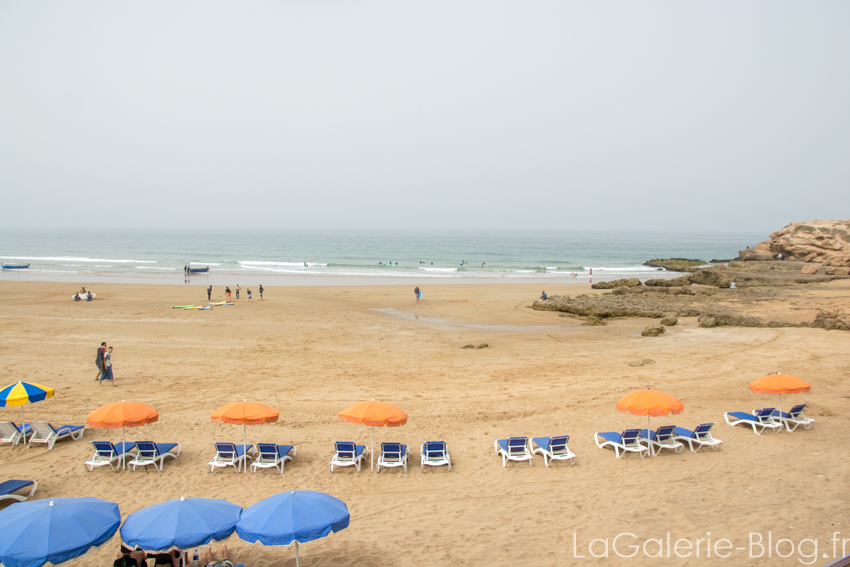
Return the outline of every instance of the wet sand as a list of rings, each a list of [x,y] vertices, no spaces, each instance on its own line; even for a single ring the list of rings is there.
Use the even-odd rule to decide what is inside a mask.
[[[225,498],[246,507],[276,492],[303,488],[327,492],[349,504],[351,527],[301,547],[302,565],[419,565],[710,564],[703,540],[700,557],[648,558],[641,549],[631,560],[590,558],[589,540],[633,533],[641,546],[647,538],[729,539],[735,547],[727,565],[800,565],[799,551],[788,558],[750,558],[750,532],[798,542],[807,537],[819,538],[818,566],[834,551],[829,539],[836,530],[850,540],[847,522],[850,445],[843,441],[849,426],[850,333],[806,328],[698,328],[696,318],[683,319],[659,338],[642,338],[639,331],[658,320],[624,318],[602,327],[583,327],[580,320],[528,308],[540,292],[540,285],[510,284],[423,286],[424,301],[415,305],[411,286],[267,287],[265,301],[240,299],[236,305],[204,311],[172,310],[171,305],[206,304],[204,289],[192,286],[98,284],[95,302],[69,301],[77,286],[59,283],[2,282],[0,288],[0,382],[33,381],[57,388],[55,398],[25,406],[27,419],[80,425],[99,406],[122,399],[144,402],[161,412],[158,423],[126,431],[128,440],[148,439],[182,444],[182,456],[166,462],[163,474],[83,469],[94,440],[120,440],[121,430],[86,429],[83,441],[59,441],[54,449],[0,446],[0,480],[29,477],[40,482],[35,498],[94,496],[119,503],[123,517],[148,505],[182,496]],[[613,406],[622,395],[649,386],[669,392],[684,401],[684,414],[653,419],[653,427],[669,423],[690,427],[712,420],[723,449],[643,459],[631,454],[619,460],[594,444],[594,432],[645,426],[645,418],[617,413]],[[206,472],[216,441],[240,441],[242,427],[212,423],[208,415],[219,406],[245,398],[271,405],[281,411],[279,423],[248,427],[248,442],[294,443],[299,451],[282,476],[270,470],[238,475],[231,469]],[[374,397],[401,407],[411,416],[405,427],[376,429],[376,441],[404,441],[413,451],[407,475],[395,468],[376,474],[347,468],[327,471],[335,439],[368,444],[370,429],[337,420],[336,412],[353,403]],[[812,383],[812,392],[785,397],[784,404],[809,402],[813,430],[755,436],[749,428],[726,426],[722,413],[775,405],[777,397],[750,393],[748,383],[772,371],[791,373]],[[513,435],[543,436],[569,433],[578,464],[509,463],[505,469],[494,453],[493,440]],[[234,536],[227,541],[235,560],[251,567],[295,565],[294,549],[249,545]],[[419,444],[435,439],[447,440],[454,467],[419,470]],[[114,346],[115,387],[95,383],[94,350],[103,340]],[[118,545],[117,537],[67,565],[110,565]],[[835,295],[846,308],[847,281],[807,287],[820,298]],[[590,293],[586,282],[546,288],[549,294]],[[0,420],[20,420],[20,408],[0,408]],[[620,553],[630,554],[633,541],[627,536],[619,542]],[[489,349],[462,349],[484,342]],[[629,362],[654,361],[635,368]]]

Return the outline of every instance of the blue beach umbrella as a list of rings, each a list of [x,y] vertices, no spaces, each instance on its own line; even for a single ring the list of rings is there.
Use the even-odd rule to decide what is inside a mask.
[[[24,418],[23,405],[44,400],[53,396],[55,391],[53,388],[34,383],[26,383],[19,381],[0,390],[0,407],[9,406],[21,406],[21,410],[23,439],[24,445],[26,445],[26,423]]]
[[[142,509],[129,515],[120,529],[121,537],[127,546],[133,547],[137,546],[147,551],[162,551],[174,548],[183,550],[204,545],[212,541],[224,539],[233,533],[242,511],[241,507],[221,499],[182,498],[178,500],[171,500]]]
[[[0,512],[0,563],[6,567],[40,567],[46,563],[59,564],[84,554],[93,546],[99,546],[112,537],[120,524],[120,512],[117,504],[90,497],[77,498],[61,498],[15,503]]]
[[[241,518],[236,525],[237,534],[241,539],[253,543],[258,541],[265,545],[288,545],[295,542],[296,556],[296,566],[300,565],[298,553],[298,544],[325,537],[332,531],[337,532],[349,526],[350,515],[344,502],[324,493],[313,491],[292,491],[273,495],[244,510]]]

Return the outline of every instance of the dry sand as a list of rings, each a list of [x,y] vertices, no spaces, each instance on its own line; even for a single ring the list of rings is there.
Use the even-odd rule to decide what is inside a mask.
[[[604,327],[584,327],[579,320],[527,308],[541,290],[536,285],[425,286],[423,303],[415,305],[410,287],[268,288],[265,300],[202,311],[171,310],[171,305],[207,303],[201,287],[154,285],[98,285],[96,302],[70,302],[73,284],[0,283],[0,372],[3,385],[22,379],[56,387],[55,398],[26,407],[27,419],[81,425],[90,411],[121,398],[146,403],[161,412],[158,423],[128,431],[128,438],[182,443],[182,456],[167,462],[163,473],[84,471],[93,439],[120,440],[120,430],[87,429],[82,441],[60,441],[53,450],[0,447],[0,480],[29,477],[40,482],[36,498],[94,496],[119,503],[123,516],[163,500],[185,496],[224,498],[246,507],[274,493],[294,489],[322,490],[347,502],[351,515],[350,528],[302,547],[302,565],[562,565],[575,563],[681,565],[715,564],[716,559],[649,559],[641,552],[634,559],[574,559],[573,533],[583,556],[590,540],[629,532],[643,538],[727,538],[737,547],[747,547],[751,531],[794,540],[819,537],[819,556],[834,551],[828,540],[835,530],[850,538],[847,521],[850,451],[848,440],[849,333],[803,328],[698,328],[695,319],[686,319],[657,339],[637,336],[652,320],[617,320]],[[683,415],[653,419],[653,427],[671,422],[687,427],[712,420],[723,449],[643,459],[631,454],[620,460],[594,445],[594,432],[644,426],[645,418],[617,413],[613,406],[622,395],[648,385],[669,392],[685,402]],[[280,409],[279,423],[248,427],[249,440],[296,444],[299,454],[280,476],[270,470],[238,475],[231,469],[206,472],[215,440],[242,440],[242,427],[210,422],[210,411],[244,397]],[[353,403],[373,398],[395,404],[410,414],[406,427],[376,429],[376,441],[402,441],[414,448],[409,471],[327,470],[334,439],[369,443],[369,428],[339,421],[336,412]],[[750,393],[747,383],[772,371],[790,372],[814,384],[810,393],[786,397],[785,405],[807,401],[817,422],[812,430],[755,436],[749,428],[726,426],[723,412],[775,405],[776,397]],[[505,469],[493,450],[493,440],[511,435],[540,436],[569,433],[578,464],[509,463]],[[294,549],[251,546],[233,536],[228,541],[235,559],[249,567],[294,565]],[[454,466],[419,470],[419,444],[429,439],[447,440]],[[94,352],[102,339],[114,346],[115,388],[95,383]],[[800,557],[752,559],[748,550],[734,551],[727,565],[800,565]],[[67,565],[111,565],[118,537]],[[815,295],[847,298],[847,281],[809,287]],[[562,294],[584,291],[588,286],[575,283],[546,291]],[[19,408],[0,408],[0,420],[19,420]],[[461,349],[464,344],[487,342],[489,349]],[[627,363],[645,359],[655,363],[633,368]],[[373,309],[393,309],[410,319]]]

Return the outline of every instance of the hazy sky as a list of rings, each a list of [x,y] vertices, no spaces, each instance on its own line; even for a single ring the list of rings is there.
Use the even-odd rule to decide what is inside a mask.
[[[0,201],[4,226],[117,227],[276,227],[636,229],[773,231],[791,221],[850,216],[850,1],[579,2],[553,1],[448,1],[56,2],[0,0]]]

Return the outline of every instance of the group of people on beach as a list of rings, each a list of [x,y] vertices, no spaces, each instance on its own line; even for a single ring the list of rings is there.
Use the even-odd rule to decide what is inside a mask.
[[[196,549],[194,558],[190,563],[187,551],[174,550],[152,554],[148,554],[139,548],[131,549],[121,543],[118,557],[113,563],[113,567],[147,567],[149,558],[154,560],[154,567],[161,565],[175,567],[187,566],[198,567],[233,567],[230,552],[226,545],[222,545],[222,560],[216,560],[211,547],[207,547],[202,561]]]
[[[108,347],[106,342],[102,342],[96,353],[96,364],[98,371],[98,373],[95,379],[102,386],[103,381],[111,381],[113,388],[115,385],[112,361],[113,346]]]
[[[74,296],[74,301],[80,301],[84,299],[87,300],[92,300],[93,296],[91,292],[87,291],[85,287],[82,287],[80,291],[77,292]]]
[[[232,291],[229,286],[225,286],[225,301],[230,302],[232,298]],[[235,287],[235,292],[236,300],[240,298],[241,287],[238,283]],[[264,289],[261,283],[258,289],[261,302],[263,299]],[[247,298],[250,303],[252,300],[252,292],[250,288],[246,289]],[[212,291],[212,284],[207,289],[208,300],[211,301]]]

